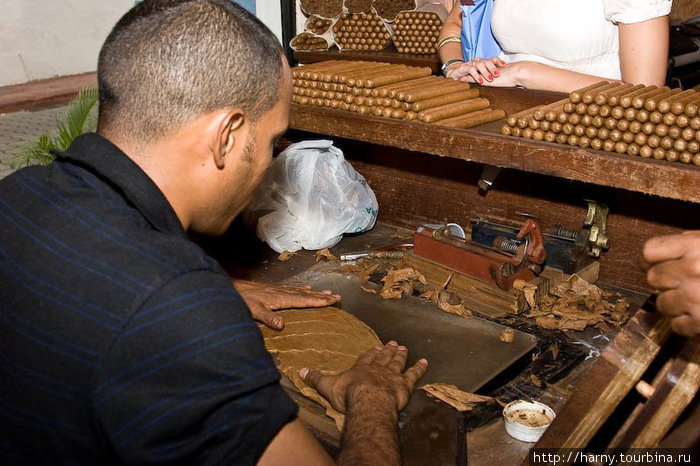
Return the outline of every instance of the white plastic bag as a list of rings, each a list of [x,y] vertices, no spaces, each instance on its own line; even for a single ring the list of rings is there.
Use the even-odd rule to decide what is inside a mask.
[[[291,145],[273,161],[263,181],[254,195],[249,207],[251,213],[260,215],[257,225],[257,236],[277,252],[305,249],[314,250],[330,247],[338,243],[344,233],[357,233],[371,229],[375,224],[378,208],[376,197],[364,179],[344,158],[342,151],[327,140],[310,140]]]

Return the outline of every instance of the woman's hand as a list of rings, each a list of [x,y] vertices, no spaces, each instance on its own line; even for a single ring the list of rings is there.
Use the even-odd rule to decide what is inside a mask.
[[[476,58],[467,62],[452,65],[445,71],[445,76],[455,80],[483,84],[488,84],[500,77],[500,69],[507,64],[498,57],[493,57],[488,59]]]

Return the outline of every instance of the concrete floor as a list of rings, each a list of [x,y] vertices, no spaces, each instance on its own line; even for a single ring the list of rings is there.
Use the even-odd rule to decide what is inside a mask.
[[[8,164],[8,159],[19,151],[22,147],[35,141],[45,132],[54,135],[57,131],[58,121],[62,121],[66,110],[65,105],[37,111],[23,111],[4,114],[0,114],[0,179],[4,178],[15,170]]]

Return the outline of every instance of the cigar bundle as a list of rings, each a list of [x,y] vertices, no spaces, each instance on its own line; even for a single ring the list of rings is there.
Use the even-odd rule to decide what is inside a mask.
[[[328,31],[332,24],[332,20],[320,17],[321,16],[313,15],[308,18],[308,19],[305,25],[305,28],[307,31],[317,35],[323,35]]]
[[[433,54],[436,52],[437,42],[443,22],[439,15],[431,12],[413,11],[403,11],[398,14],[394,22],[393,27],[394,32],[393,41],[397,49],[401,53]]]
[[[342,14],[333,27],[334,38],[336,43],[340,49],[369,50],[381,50],[387,47],[390,41],[391,35],[384,23],[376,13],[346,13]]]
[[[325,18],[334,18],[343,13],[343,0],[300,0],[300,8],[307,16],[316,15]]]
[[[393,22],[397,16],[402,11],[413,11],[416,7],[416,0],[373,0],[372,5],[377,13],[384,21]]]
[[[302,51],[308,51],[327,50],[330,48],[330,44],[324,37],[308,32],[302,32],[293,38],[290,43],[291,49]]]
[[[502,134],[619,153],[700,166],[700,93],[693,90],[672,89],[664,87],[602,82],[573,91],[567,98],[550,104],[531,108],[508,116],[501,130]]]
[[[479,91],[468,84],[432,75],[429,67],[415,67],[377,62],[332,60],[294,68],[292,72],[294,85],[292,100],[296,104],[317,106],[375,116],[421,122],[460,128],[467,128],[504,118],[505,112],[499,109],[492,109],[488,100],[479,96]]]

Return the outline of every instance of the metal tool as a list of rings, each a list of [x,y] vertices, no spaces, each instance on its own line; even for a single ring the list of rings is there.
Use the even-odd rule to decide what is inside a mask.
[[[453,236],[447,227],[435,229],[425,226],[419,227],[414,235],[414,253],[464,274],[494,285],[502,289],[511,289],[515,279],[531,280],[541,271],[546,255],[539,223],[535,218],[528,218],[518,232],[513,240],[503,237],[496,237],[491,247]]]

